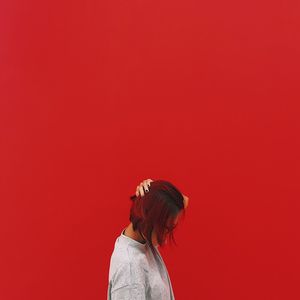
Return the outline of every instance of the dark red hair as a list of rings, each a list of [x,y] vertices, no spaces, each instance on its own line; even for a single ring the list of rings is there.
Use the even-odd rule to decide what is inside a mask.
[[[138,196],[134,195],[129,198],[133,201],[130,211],[130,216],[129,218],[133,225],[133,230],[139,232],[141,236],[144,236],[148,242],[151,249],[155,256],[154,246],[152,243],[152,231],[155,230],[157,237],[157,242],[161,247],[168,236],[170,242],[174,242],[175,245],[177,245],[174,238],[173,232],[177,225],[173,222],[181,212],[184,216],[185,211],[184,206],[184,200],[183,195],[178,188],[168,181],[159,179],[150,183],[149,192],[145,193],[144,196]]]

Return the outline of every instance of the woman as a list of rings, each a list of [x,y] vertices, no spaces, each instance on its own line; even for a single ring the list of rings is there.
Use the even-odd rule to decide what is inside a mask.
[[[137,187],[136,194],[129,198],[133,201],[130,211],[130,223],[122,232],[115,242],[114,249],[110,260],[108,294],[108,300],[175,300],[169,275],[163,260],[158,250],[158,246],[162,246],[167,243],[168,238],[176,244],[174,239],[173,232],[177,225],[180,218],[184,215],[188,202],[188,197],[182,194],[174,185],[167,181],[163,180],[154,180],[148,179],[141,182]]]

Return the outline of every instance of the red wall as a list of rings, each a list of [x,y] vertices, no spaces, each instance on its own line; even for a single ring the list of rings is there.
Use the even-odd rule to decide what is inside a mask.
[[[161,249],[173,283],[176,300],[203,299],[257,300],[300,299],[299,282],[299,188],[300,146],[299,139],[300,1],[93,1],[30,1],[11,0],[0,3],[0,126],[1,130],[0,181],[0,300],[106,299],[109,261],[116,238],[128,223],[129,197],[143,179],[166,179],[177,185],[190,199],[187,215],[175,235],[178,247]]]

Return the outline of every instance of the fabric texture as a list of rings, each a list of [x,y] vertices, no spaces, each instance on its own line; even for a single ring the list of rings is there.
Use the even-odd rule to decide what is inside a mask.
[[[143,244],[129,237],[124,235],[124,228],[120,235],[116,239],[113,251],[110,260],[107,296],[107,300],[175,300],[173,291],[169,275],[167,269],[158,249],[158,246],[155,246],[155,250],[158,254],[158,258],[155,258],[147,242]]]

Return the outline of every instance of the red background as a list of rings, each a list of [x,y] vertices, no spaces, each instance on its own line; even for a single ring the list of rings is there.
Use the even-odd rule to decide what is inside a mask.
[[[0,3],[0,102],[1,145],[0,166],[0,226],[1,230],[0,267],[0,300],[73,299],[106,299],[109,261],[116,237],[129,222],[129,197],[143,179],[166,179],[178,186],[190,199],[187,215],[175,235],[179,247],[161,249],[171,277],[176,299],[239,299],[300,299],[299,282],[299,164],[299,150],[300,6],[298,1],[93,1],[23,1],[11,0]]]

